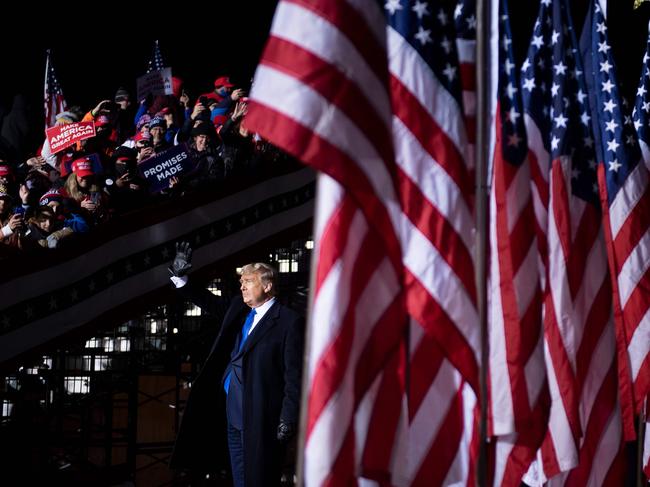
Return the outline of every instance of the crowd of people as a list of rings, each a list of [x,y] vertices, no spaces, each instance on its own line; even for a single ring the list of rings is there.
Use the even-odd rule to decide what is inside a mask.
[[[202,187],[219,187],[226,179],[272,167],[274,162],[287,159],[285,155],[255,134],[250,134],[242,123],[247,111],[247,100],[244,90],[235,86],[227,76],[215,79],[214,90],[192,99],[185,91],[178,89],[176,95],[148,96],[136,103],[124,88],[118,89],[113,100],[103,100],[87,112],[76,106],[56,115],[56,125],[61,126],[78,122],[94,121],[95,135],[53,154],[46,137],[34,156],[24,161],[13,160],[0,152],[0,258],[24,251],[55,248],[120,214],[152,204],[161,198],[176,198]],[[192,161],[192,169],[170,178],[162,190],[154,193],[138,168],[146,160],[180,144],[185,144]]]

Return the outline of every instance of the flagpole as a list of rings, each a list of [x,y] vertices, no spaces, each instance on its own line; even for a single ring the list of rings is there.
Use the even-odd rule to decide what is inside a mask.
[[[480,443],[479,457],[476,468],[477,474],[477,486],[482,487],[487,485],[487,372],[488,350],[487,307],[487,275],[488,195],[487,173],[489,149],[489,117],[488,90],[490,75],[489,69],[490,65],[490,33],[489,24],[491,8],[491,0],[477,2],[476,72],[477,99],[476,170],[476,270],[477,298],[478,316],[481,329],[480,404],[480,423],[479,427]]]

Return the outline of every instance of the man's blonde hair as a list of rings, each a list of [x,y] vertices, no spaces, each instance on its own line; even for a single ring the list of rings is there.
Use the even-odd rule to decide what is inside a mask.
[[[277,271],[271,265],[264,263],[251,263],[242,267],[239,272],[239,275],[248,274],[258,274],[260,278],[262,285],[272,284],[269,295],[274,296],[276,295],[276,288],[275,284],[277,279]]]

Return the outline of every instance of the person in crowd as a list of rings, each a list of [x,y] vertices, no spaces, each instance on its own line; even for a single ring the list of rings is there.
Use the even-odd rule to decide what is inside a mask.
[[[117,91],[114,97],[114,101],[117,105],[118,109],[116,123],[115,123],[117,134],[117,143],[121,144],[134,135],[134,127],[132,121],[134,117],[134,111],[130,96],[126,88],[120,87]]]
[[[85,156],[75,160],[72,164],[72,173],[68,175],[64,186],[62,190],[62,195],[66,198],[66,202],[72,210],[77,211],[83,216],[86,221],[94,225],[107,219],[108,215],[108,205],[107,196],[98,183],[95,173],[93,158]]]
[[[190,172],[174,180],[172,184],[175,193],[208,185],[214,185],[220,183],[224,178],[224,164],[219,154],[218,147],[216,143],[215,130],[209,123],[201,123],[191,131],[191,140],[188,146],[189,153],[195,162],[195,168]]]
[[[156,117],[160,117],[164,120],[165,124],[165,129],[164,134],[166,143],[171,146],[174,142],[175,136],[179,129],[178,125],[176,124],[174,111],[168,107],[164,107],[161,111],[156,114]]]
[[[54,212],[55,218],[61,227],[67,227],[77,234],[88,232],[90,228],[85,219],[78,213],[72,211],[64,205],[64,199],[61,188],[50,188],[40,199],[39,206],[46,206]]]
[[[30,243],[34,246],[38,246],[51,249],[57,248],[60,242],[72,236],[74,232],[71,227],[64,226],[62,222],[57,219],[53,210],[48,205],[41,205],[32,212],[27,221],[27,229],[25,236],[26,243]]]
[[[154,150],[152,144],[152,139],[149,133],[140,132],[134,137],[135,149],[137,153],[136,160],[138,164],[154,155]]]
[[[24,213],[21,206],[21,211],[13,211],[13,199],[9,193],[7,187],[0,183],[0,243],[4,246],[9,246],[19,248],[20,244],[19,239],[20,233],[24,226]]]
[[[203,368],[193,384],[176,441],[171,461],[171,468],[189,468],[195,472],[211,472],[226,457],[222,442],[226,438],[234,487],[263,487],[279,485],[285,449],[289,440],[295,435],[298,420],[303,339],[303,325],[300,316],[277,301],[277,272],[266,263],[253,263],[243,266],[240,273],[241,297],[234,298],[229,306],[220,298],[206,290],[189,285],[187,280],[192,251],[188,243],[180,243],[171,268],[172,280],[181,293],[211,315],[219,316],[226,311],[215,342]]]
[[[143,181],[138,172],[136,159],[138,153],[136,149],[132,149],[122,146],[117,149],[114,153],[111,161],[111,165],[106,182],[106,190],[110,197],[111,207],[118,213],[122,213],[136,209],[144,205],[148,197],[145,181]]]
[[[165,133],[167,129],[167,125],[165,121],[162,117],[155,116],[151,121],[149,125],[149,131],[151,135],[152,146],[155,154],[159,153],[170,148],[171,144],[166,140]]]
[[[221,148],[221,155],[224,162],[226,175],[232,175],[241,174],[245,171],[250,174],[255,174],[259,171],[261,164],[260,158],[261,154],[255,152],[255,144],[252,136],[242,123],[248,109],[246,103],[240,100],[235,107],[235,108],[222,127],[219,133],[223,142]]]

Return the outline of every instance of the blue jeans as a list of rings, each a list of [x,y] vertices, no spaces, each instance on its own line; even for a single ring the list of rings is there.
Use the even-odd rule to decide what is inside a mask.
[[[233,483],[234,487],[244,487],[244,460],[243,437],[243,431],[236,429],[229,422],[227,431],[228,443],[231,464]]]

